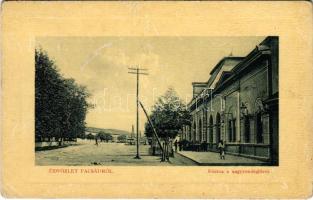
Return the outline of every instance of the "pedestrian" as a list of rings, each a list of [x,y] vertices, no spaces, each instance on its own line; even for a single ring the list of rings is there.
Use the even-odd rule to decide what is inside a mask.
[[[225,161],[225,145],[223,141],[224,140],[220,140],[218,144],[218,147],[220,155],[220,159],[224,159]]]
[[[177,152],[178,144],[177,140],[175,140],[174,144],[175,148],[175,152]]]
[[[182,141],[180,141],[178,142],[179,150],[180,151],[182,151]]]
[[[98,145],[98,137],[95,137],[95,145],[99,146]]]

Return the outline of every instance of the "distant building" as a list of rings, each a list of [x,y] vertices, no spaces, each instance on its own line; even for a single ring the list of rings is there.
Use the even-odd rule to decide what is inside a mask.
[[[225,57],[214,67],[207,82],[197,82],[193,83],[193,98],[187,106],[192,116],[192,122],[190,126],[184,126],[182,129],[181,139],[190,142],[195,147],[200,146],[202,150],[216,151],[219,139],[225,141],[227,153],[259,159],[265,160],[274,165],[278,165],[278,99],[279,95],[278,78],[278,37],[268,37],[263,41],[245,57]]]

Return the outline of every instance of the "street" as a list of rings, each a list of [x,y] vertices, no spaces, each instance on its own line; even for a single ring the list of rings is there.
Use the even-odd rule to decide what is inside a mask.
[[[82,140],[77,142],[77,145],[70,146],[62,148],[52,150],[38,151],[35,152],[35,159],[36,165],[49,166],[49,165],[68,166],[87,166],[92,165],[115,166],[183,166],[188,166],[197,165],[193,161],[176,153],[174,158],[170,158],[170,162],[160,162],[160,156],[152,156],[148,154],[149,145],[140,145],[140,153],[141,159],[134,159],[136,152],[136,145],[127,145],[123,143],[108,143],[100,142],[98,146],[95,145],[95,141]]]

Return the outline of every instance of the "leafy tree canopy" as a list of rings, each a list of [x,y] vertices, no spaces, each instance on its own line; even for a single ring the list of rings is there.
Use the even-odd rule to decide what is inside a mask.
[[[112,135],[108,133],[103,132],[105,131],[100,131],[97,135],[98,138],[102,141],[103,140],[108,141],[113,139]]]
[[[127,136],[123,134],[124,135],[120,135],[116,138],[121,141],[128,139],[127,138]]]
[[[86,138],[90,140],[94,139],[96,137],[92,134],[90,133],[86,135]]]
[[[54,137],[58,140],[70,140],[84,134],[85,128],[85,120],[87,109],[91,106],[86,102],[89,95],[86,87],[79,85],[72,79],[63,78],[58,69],[54,61],[49,58],[48,54],[40,49],[35,51],[35,131],[36,141],[41,141],[46,138],[50,139]]]
[[[190,124],[190,115],[182,101],[177,94],[173,88],[169,88],[164,95],[159,97],[156,103],[153,107],[151,114],[149,116],[159,136],[163,138],[167,137],[174,138],[178,133],[184,124]],[[145,125],[145,133],[147,137],[151,137],[153,133],[150,125],[147,122]]]

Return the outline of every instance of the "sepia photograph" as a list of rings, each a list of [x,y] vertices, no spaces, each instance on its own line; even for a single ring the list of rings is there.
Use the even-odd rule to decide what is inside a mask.
[[[279,79],[279,67],[278,58],[279,40],[278,36],[215,37],[164,37],[37,37],[34,53],[35,61],[35,164],[39,166],[89,166],[93,165],[114,166],[278,166],[279,162]]]
[[[2,4],[1,37],[1,115],[1,195],[8,198],[124,198],[166,199],[269,198],[309,198],[312,194],[313,156],[312,139],[313,97],[312,50],[312,4],[304,1],[67,1],[6,1]]]

